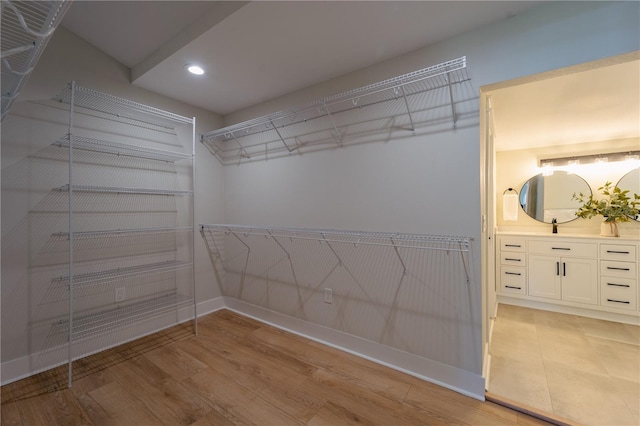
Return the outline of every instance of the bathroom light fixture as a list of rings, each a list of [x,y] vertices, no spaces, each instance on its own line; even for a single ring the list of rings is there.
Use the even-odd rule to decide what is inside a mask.
[[[573,166],[580,164],[586,164],[604,162],[617,162],[633,160],[640,158],[640,150],[636,151],[630,151],[611,153],[605,153],[590,155],[581,155],[566,157],[542,159],[539,160],[539,164],[541,168],[550,167]]]
[[[197,65],[193,64],[188,64],[187,66],[186,64],[186,68],[191,74],[198,75],[203,75],[205,72],[203,68]]]
[[[638,161],[640,158],[640,154],[639,156],[640,151],[636,152],[629,152],[629,153],[625,155],[625,161]]]

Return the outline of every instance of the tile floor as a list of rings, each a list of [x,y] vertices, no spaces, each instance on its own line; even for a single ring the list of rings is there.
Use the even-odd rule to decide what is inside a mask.
[[[640,425],[640,327],[624,324],[501,304],[494,324],[490,348],[491,360],[488,391],[585,425]]]

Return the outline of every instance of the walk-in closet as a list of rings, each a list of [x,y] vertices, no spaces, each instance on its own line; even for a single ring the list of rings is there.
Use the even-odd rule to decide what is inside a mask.
[[[636,424],[640,420],[638,355],[640,318],[638,220],[618,224],[619,236],[603,236],[598,218],[576,219],[571,193],[595,194],[606,181],[633,192],[638,168],[622,162],[640,154],[637,102],[640,4],[633,2],[499,2],[61,1],[1,0],[2,38],[0,378],[2,424],[431,424],[605,423]],[[583,185],[561,192],[563,178]],[[561,163],[580,166],[543,175]],[[564,396],[578,395],[576,405]]]

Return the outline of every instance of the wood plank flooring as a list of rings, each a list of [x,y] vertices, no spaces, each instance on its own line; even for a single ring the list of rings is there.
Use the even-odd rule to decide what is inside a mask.
[[[62,367],[1,387],[1,424],[10,425],[292,425],[326,426],[331,425],[539,425],[547,423],[490,402],[482,402],[304,338],[283,331],[227,310],[222,310],[199,319],[199,335],[194,337],[191,324],[181,325],[89,357],[74,363],[74,383],[71,389],[66,388],[66,367]]]

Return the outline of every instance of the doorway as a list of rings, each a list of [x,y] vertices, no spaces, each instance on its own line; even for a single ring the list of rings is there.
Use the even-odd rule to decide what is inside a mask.
[[[484,375],[488,391],[535,410],[587,424],[620,423],[640,424],[640,351],[640,333],[637,326],[599,320],[533,305],[503,297],[496,291],[495,240],[497,232],[507,231],[545,234],[551,232],[551,225],[528,218],[520,209],[520,221],[510,222],[503,221],[501,195],[509,186],[520,192],[522,185],[532,174],[523,164],[536,168],[541,152],[569,153],[584,149],[598,151],[604,142],[610,148],[634,146],[637,150],[640,133],[637,118],[638,97],[632,86],[625,85],[619,74],[621,67],[630,67],[636,85],[639,77],[640,61],[639,51],[627,54],[487,86],[481,87],[481,168],[484,172],[482,183],[483,238],[484,364]],[[584,381],[578,373],[559,382],[551,382],[548,377],[560,377],[557,371],[572,372],[582,362],[592,376],[620,378],[626,381],[602,382]],[[580,394],[585,389],[608,391],[608,405],[600,406],[597,411],[621,416],[604,418],[588,414],[597,405],[589,400],[595,393]],[[573,222],[561,226],[565,231],[578,233],[585,223]],[[612,373],[611,363],[602,354],[618,358],[616,365],[630,368]],[[577,396],[580,403],[555,399],[552,395],[561,393]],[[562,354],[563,344],[569,342],[569,354]],[[606,176],[594,176],[591,180],[610,179]],[[568,368],[552,371],[565,362]],[[522,155],[528,154],[532,157],[523,161]],[[597,351],[590,355],[586,347]],[[573,412],[566,406],[579,407]],[[581,411],[587,418],[577,417]]]

